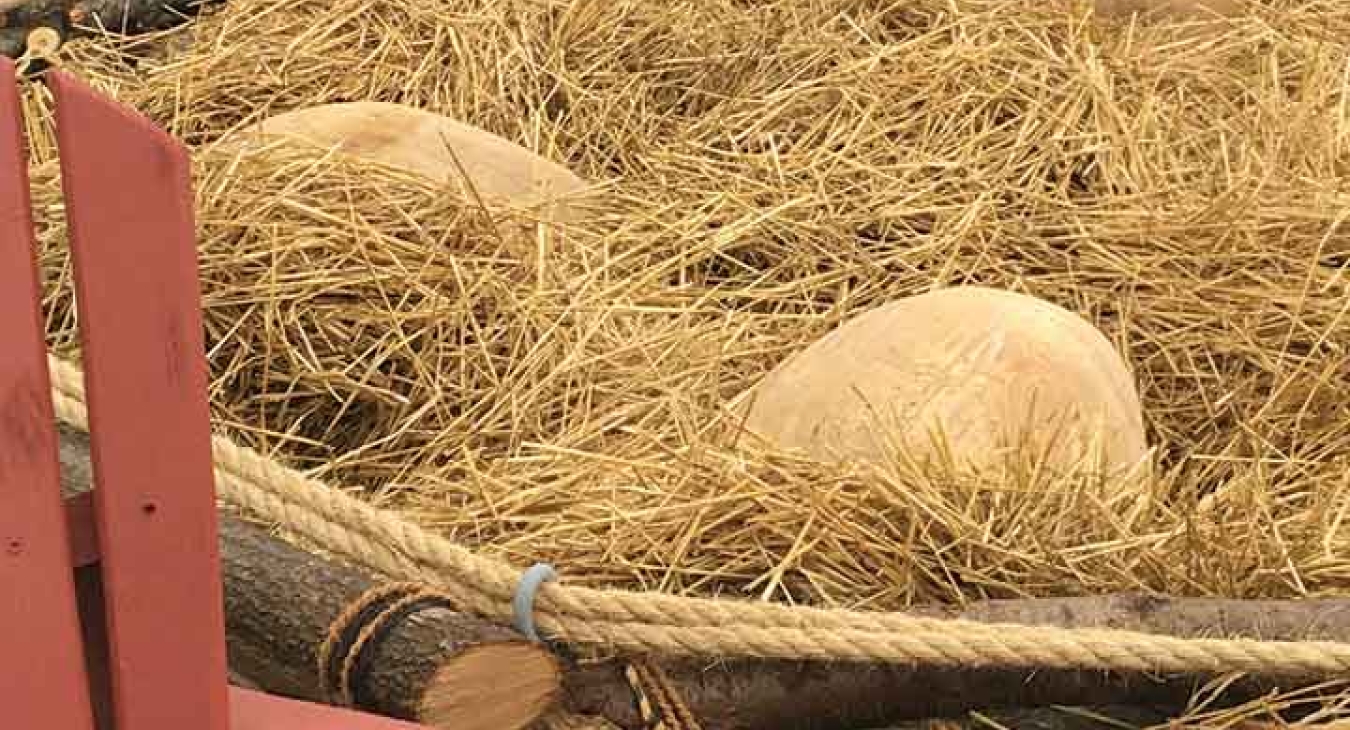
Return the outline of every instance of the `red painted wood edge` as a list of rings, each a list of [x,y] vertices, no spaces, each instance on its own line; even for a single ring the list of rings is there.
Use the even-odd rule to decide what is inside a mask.
[[[427,726],[370,714],[289,699],[285,699],[237,687],[230,687],[231,720],[230,730],[429,730]]]
[[[54,70],[45,76],[56,101],[57,135],[71,244],[90,421],[91,457],[109,643],[114,723],[122,730],[226,730],[228,719],[226,658],[204,345],[201,319],[189,161],[185,148],[144,119],[95,93],[71,75]]]
[[[36,262],[20,104],[13,63],[0,57],[0,643],[8,660],[0,664],[0,724],[7,728],[89,730],[93,725],[61,495],[58,451],[40,303],[41,288]]]

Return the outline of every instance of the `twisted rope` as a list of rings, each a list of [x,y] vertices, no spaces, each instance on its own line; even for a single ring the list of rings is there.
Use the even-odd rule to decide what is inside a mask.
[[[423,599],[425,590],[420,584],[406,582],[384,585],[378,585],[359,596],[340,613],[330,626],[318,651],[316,668],[318,684],[328,703],[351,707],[356,706],[351,679],[357,659],[378,628],[408,602]]]
[[[1350,671],[1350,645],[1336,642],[1264,642],[1251,640],[1183,639],[1128,631],[987,624],[957,619],[935,619],[889,613],[810,608],[586,588],[551,582],[540,586],[535,603],[535,623],[544,635],[572,644],[605,646],[639,654],[833,660],[898,664],[919,663],[954,666],[999,666],[1168,672],[1261,672],[1269,674],[1326,675]],[[273,521],[370,570],[398,579],[437,584],[456,601],[459,610],[510,625],[520,570],[474,553],[217,435],[212,437],[218,495],[258,518]],[[49,356],[55,410],[59,419],[80,429],[88,429],[82,373],[75,365]]]
[[[630,662],[625,670],[625,677],[636,696],[640,716],[647,730],[703,730],[701,725],[669,678],[658,665],[643,658],[639,658]]]

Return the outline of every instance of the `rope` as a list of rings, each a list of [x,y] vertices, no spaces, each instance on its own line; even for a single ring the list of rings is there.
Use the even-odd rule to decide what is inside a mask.
[[[380,646],[402,622],[422,611],[434,608],[454,608],[454,601],[442,593],[415,582],[401,582],[373,587],[355,598],[331,623],[317,656],[318,685],[327,704],[370,710],[373,706],[365,678],[375,667],[375,658]]]
[[[411,602],[423,599],[424,588],[416,583],[405,582],[387,585],[378,585],[357,597],[332,622],[317,655],[318,684],[329,704],[355,707],[356,703],[353,681],[354,670],[377,631],[388,624],[395,614]]]
[[[1186,639],[1107,629],[1071,629],[979,623],[961,619],[933,619],[890,613],[837,610],[594,589],[551,582],[539,586],[532,616],[539,630],[554,639],[577,645],[600,645],[636,654],[830,660],[880,663],[1177,672],[1260,672],[1268,674],[1338,675],[1350,670],[1350,645],[1332,642],[1266,642],[1250,640]],[[219,496],[257,517],[275,522],[366,569],[402,580],[432,582],[454,599],[457,609],[508,625],[516,619],[513,605],[521,575],[516,568],[476,554],[217,435],[212,443]],[[58,358],[49,357],[55,410],[62,422],[88,430],[81,370]]]
[[[625,670],[625,677],[636,697],[639,714],[647,730],[703,730],[700,724],[666,674],[655,664],[644,659],[636,659],[628,664]]]

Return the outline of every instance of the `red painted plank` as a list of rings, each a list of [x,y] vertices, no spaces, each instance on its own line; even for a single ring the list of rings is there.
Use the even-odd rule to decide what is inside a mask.
[[[427,726],[344,709],[277,697],[237,687],[230,687],[231,730],[429,730]]]
[[[115,724],[125,730],[227,730],[227,674],[205,361],[188,155],[183,147],[146,120],[95,93],[66,73],[48,72],[47,81],[53,90],[82,339],[101,561],[107,611]]]
[[[40,307],[40,282],[36,265],[19,102],[12,62],[0,57],[0,587],[0,644],[11,661],[0,662],[0,724],[7,728],[56,728],[87,729],[93,727],[60,486],[56,435]]]

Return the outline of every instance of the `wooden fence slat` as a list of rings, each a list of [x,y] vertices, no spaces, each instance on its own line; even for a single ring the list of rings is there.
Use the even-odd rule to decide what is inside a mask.
[[[0,58],[0,646],[5,646],[6,661],[0,663],[0,705],[4,728],[89,730],[93,724],[61,491],[57,444],[40,304],[41,288],[36,263],[20,105],[12,62]]]
[[[143,118],[96,94],[73,77],[59,71],[46,74],[54,96],[84,361],[101,562],[107,612],[114,720],[120,730],[227,730],[227,676],[205,360],[188,155],[181,145]]]

